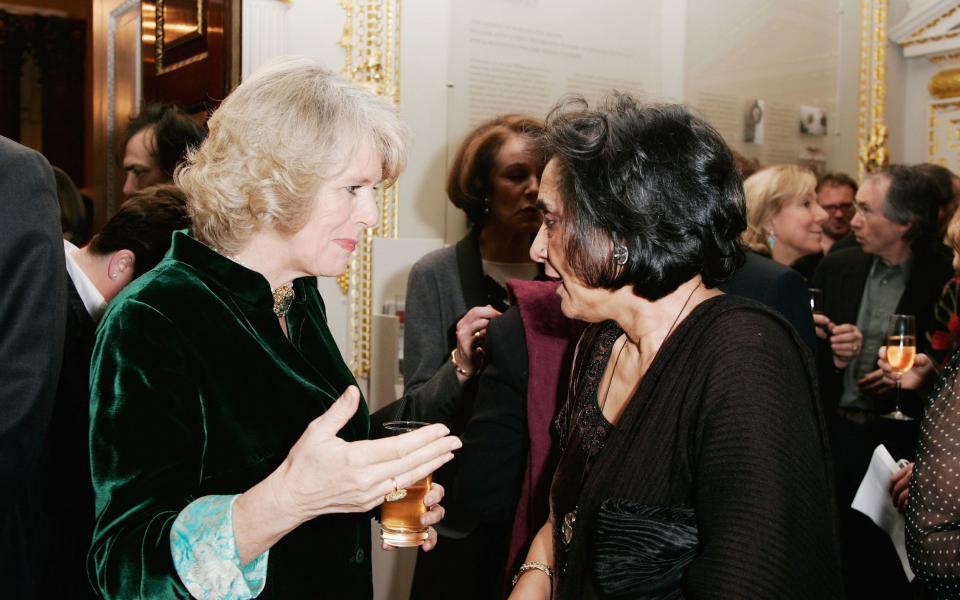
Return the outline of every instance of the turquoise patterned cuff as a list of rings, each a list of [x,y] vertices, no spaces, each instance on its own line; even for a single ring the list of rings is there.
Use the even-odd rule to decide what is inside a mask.
[[[173,561],[179,577],[193,597],[202,600],[243,600],[256,597],[262,592],[266,579],[269,549],[245,566],[241,566],[232,527],[232,506],[238,495],[209,495],[197,499],[182,510],[174,521],[170,536]]]

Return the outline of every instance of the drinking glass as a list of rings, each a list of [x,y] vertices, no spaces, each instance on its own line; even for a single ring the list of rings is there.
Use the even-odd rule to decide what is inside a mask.
[[[412,547],[421,545],[428,537],[428,528],[420,523],[420,518],[427,510],[423,502],[424,497],[431,487],[432,474],[405,488],[387,495],[381,507],[381,540],[394,547]],[[428,423],[411,421],[393,421],[382,424],[387,436],[400,435],[428,425]]]
[[[916,357],[916,342],[915,319],[912,315],[893,314],[889,317],[886,342],[886,358],[895,373],[902,375],[912,368]],[[896,406],[895,411],[882,415],[885,418],[907,421],[913,419],[900,410],[901,381],[899,377],[896,381]]]
[[[823,290],[816,288],[808,288],[810,296],[810,304],[813,314],[823,314]]]

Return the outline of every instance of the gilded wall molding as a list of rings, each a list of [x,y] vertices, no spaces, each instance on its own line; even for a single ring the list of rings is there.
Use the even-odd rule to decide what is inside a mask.
[[[928,57],[928,61],[934,64],[937,64],[954,61],[960,58],[960,52],[948,52],[950,53],[941,54]]]
[[[927,86],[931,96],[937,99],[945,99],[960,96],[960,68],[952,68],[942,70],[933,76]]]
[[[379,95],[389,98],[395,105],[399,106],[399,85],[400,0],[338,0],[345,14],[343,33],[339,42],[345,53],[343,74],[354,82],[366,86]],[[350,366],[356,377],[366,377],[370,372],[372,315],[373,239],[377,237],[396,238],[398,233],[398,185],[385,186],[379,193],[380,219],[378,225],[365,231],[347,271],[337,279],[341,289],[350,299]]]
[[[957,50],[960,45],[960,33],[957,29],[960,24],[960,3],[955,0],[928,0],[924,2],[910,2],[907,13],[900,22],[889,28],[890,39],[901,47],[905,57],[928,56]]]
[[[887,127],[885,122],[887,15],[888,0],[861,0],[861,35],[859,77],[858,112],[858,175],[861,180],[866,173],[888,164],[890,159],[887,144]]]
[[[960,101],[935,102],[930,105],[929,112],[927,162],[941,165],[954,170],[960,169]]]
[[[945,19],[947,19],[957,12],[960,6],[955,6],[946,12],[935,18],[910,34],[910,37],[918,41],[920,41],[925,33],[935,28],[939,23]]]

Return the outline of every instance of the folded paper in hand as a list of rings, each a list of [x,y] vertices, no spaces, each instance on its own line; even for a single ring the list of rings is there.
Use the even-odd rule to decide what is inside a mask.
[[[891,537],[905,573],[911,582],[915,577],[908,563],[905,545],[905,528],[903,515],[894,506],[890,493],[890,476],[903,466],[894,459],[882,443],[874,451],[868,470],[861,483],[851,507],[865,515]]]

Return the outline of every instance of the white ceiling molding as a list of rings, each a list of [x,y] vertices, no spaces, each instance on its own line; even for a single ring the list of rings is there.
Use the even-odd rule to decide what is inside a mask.
[[[960,0],[916,0],[910,3],[907,16],[889,29],[889,39],[901,47],[905,57],[930,56],[960,50]]]

